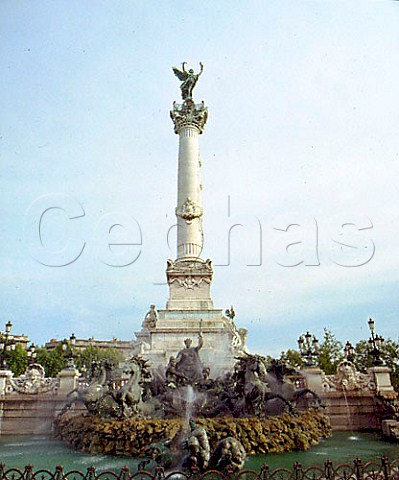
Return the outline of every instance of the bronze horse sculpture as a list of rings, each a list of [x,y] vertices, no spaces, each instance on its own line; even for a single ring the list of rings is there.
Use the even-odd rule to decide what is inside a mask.
[[[145,395],[148,394],[149,388],[149,384],[151,381],[151,374],[149,370],[149,362],[138,355],[131,358],[125,366],[124,369],[124,373],[129,375],[128,380],[116,391],[109,392],[113,399],[119,406],[122,417],[129,417],[135,415],[140,414]]]
[[[285,398],[282,394],[274,392],[271,390],[267,381],[267,374],[265,358],[259,355],[247,354],[237,358],[238,361],[235,368],[234,378],[236,387],[240,396],[244,398],[244,407],[247,414],[261,416],[267,415],[266,406],[267,402],[277,399],[282,402],[289,412],[293,412],[293,406],[290,401]]]
[[[292,402],[295,406],[297,408],[303,405],[308,408],[310,402],[312,406],[319,407],[324,407],[321,399],[315,392],[308,388],[297,388],[289,376],[297,372],[296,370],[283,362],[278,360],[272,360],[271,365],[266,366],[268,382],[272,390],[277,392],[284,396],[288,401]]]
[[[79,402],[82,402],[90,413],[98,413],[98,402],[106,395],[109,390],[109,385],[110,377],[113,365],[109,360],[105,359],[105,360],[93,363],[91,367],[91,377],[87,385],[79,386],[68,393],[66,402],[61,412],[61,414],[68,410],[75,404]]]

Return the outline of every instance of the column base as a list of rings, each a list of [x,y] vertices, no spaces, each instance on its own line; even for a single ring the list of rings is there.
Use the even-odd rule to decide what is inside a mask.
[[[169,299],[166,306],[167,310],[210,310],[214,308],[212,300],[210,296],[210,286],[212,281],[213,271],[211,261],[209,259],[205,261],[199,258],[182,258],[175,261],[168,260],[166,273],[170,291]]]

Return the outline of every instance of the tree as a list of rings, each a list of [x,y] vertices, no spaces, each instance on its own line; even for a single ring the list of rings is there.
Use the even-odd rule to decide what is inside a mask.
[[[395,390],[399,390],[399,342],[396,342],[390,339],[387,339],[384,344],[382,348],[382,355],[384,360],[386,364],[391,370],[391,380]]]
[[[18,343],[13,351],[9,352],[7,359],[8,366],[15,376],[19,376],[25,373],[28,365],[27,353],[26,350],[22,345]]]
[[[373,363],[373,358],[370,352],[370,348],[366,340],[360,340],[355,346],[355,354],[353,362],[356,366],[357,370],[363,373],[366,373],[368,368],[372,367]]]
[[[318,366],[328,375],[336,373],[339,362],[344,358],[343,351],[343,344],[335,338],[335,335],[331,331],[324,327],[324,336],[323,341],[319,348],[318,361]]]
[[[327,375],[336,374],[338,364],[345,358],[343,348],[343,343],[337,340],[332,332],[325,327],[323,341],[319,348],[318,365]],[[392,370],[390,374],[392,384],[395,390],[399,391],[399,341],[395,341],[391,339],[387,339],[384,343],[381,349],[381,357],[386,365]],[[367,340],[360,340],[355,347],[355,353],[353,362],[359,372],[366,373],[369,368],[373,366],[374,359]],[[302,368],[305,364],[304,360],[297,350],[290,349],[281,353],[279,359],[295,367]]]
[[[386,365],[391,369],[391,373],[390,373],[392,384],[395,390],[399,390],[399,342],[396,342],[391,339],[387,339],[381,349],[381,356]],[[370,352],[370,348],[368,342],[364,340],[357,342],[355,349],[356,354],[354,362],[358,370],[362,372],[366,372],[368,368],[372,367],[374,358]]]
[[[37,362],[44,367],[46,377],[56,377],[61,370],[67,366],[68,360],[66,356],[66,352],[62,351],[62,347],[59,343],[54,349],[48,350],[46,348],[42,347],[37,350]]]
[[[101,360],[106,359],[116,366],[123,360],[123,356],[119,350],[115,348],[101,348],[92,345],[88,345],[84,350],[79,351],[76,355],[75,360],[75,364],[79,371],[85,371],[89,370],[91,365],[93,361],[97,361]]]
[[[289,365],[293,367],[300,368],[304,367],[305,366],[305,362],[300,353],[296,350],[292,349],[288,349],[287,351],[283,351],[280,356],[280,360]]]
[[[66,350],[62,348],[62,344],[57,344],[53,349],[47,349],[44,347],[37,349],[37,362],[44,367],[45,371],[46,377],[56,377],[62,369],[66,368],[68,364],[68,360],[71,352],[71,344],[68,342]],[[107,359],[117,366],[120,361],[124,359],[119,350],[112,348],[106,348],[102,349],[96,346],[88,345],[87,349],[81,350],[74,349],[74,362],[78,370],[82,371],[89,370],[93,361],[98,361],[103,359]]]

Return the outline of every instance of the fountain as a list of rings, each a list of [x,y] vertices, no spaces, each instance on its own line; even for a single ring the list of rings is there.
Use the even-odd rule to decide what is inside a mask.
[[[321,392],[316,393],[305,386],[306,369],[298,371],[277,360],[268,361],[260,355],[243,352],[236,356],[235,366],[220,377],[212,378],[209,367],[201,358],[204,342],[200,332],[197,344],[187,337],[183,348],[169,362],[162,374],[152,375],[149,361],[138,355],[131,357],[120,369],[104,361],[93,365],[90,379],[86,384],[66,390],[69,380],[76,377],[76,370],[70,366],[56,379],[46,379],[42,367],[35,364],[30,365],[26,374],[18,378],[11,377],[3,385],[4,405],[24,401],[33,407],[32,398],[60,403],[63,391],[64,405],[56,423],[58,434],[78,450],[98,454],[131,457],[134,464],[155,473],[157,468],[185,471],[187,475],[213,468],[229,474],[244,468],[246,457],[256,455],[259,462],[270,461],[261,456],[266,453],[308,449],[330,433],[329,422],[320,410],[325,404],[332,419],[336,408],[339,419],[357,430],[372,419],[378,429],[377,421],[383,420],[387,435],[393,439],[397,432],[397,410],[396,396],[386,379],[376,376],[385,372],[383,365],[365,375],[357,372],[353,362],[346,360],[341,362],[335,375],[320,375]],[[366,400],[384,409],[380,415],[364,411]],[[362,436],[350,434],[345,441],[355,443],[361,441]],[[378,396],[385,402],[378,404]],[[82,404],[87,412],[82,415]],[[312,372],[314,384],[316,375]],[[384,387],[377,391],[377,385]]]
[[[171,357],[163,375],[152,377],[149,362],[139,356],[132,357],[122,370],[131,376],[114,392],[111,381],[94,406],[92,399],[81,397],[91,415],[73,415],[73,404],[69,403],[57,422],[58,435],[78,449],[93,453],[150,457],[159,466],[167,469],[180,468],[191,473],[213,468],[223,471],[237,471],[243,467],[246,455],[260,455],[271,452],[284,452],[292,450],[305,450],[317,444],[319,440],[328,436],[331,430],[329,420],[321,410],[326,402],[330,415],[336,407],[341,420],[344,408],[352,426],[360,429],[370,414],[361,410],[371,398],[376,406],[377,396],[390,393],[385,382],[383,393],[376,391],[375,371],[364,374],[357,372],[353,363],[346,359],[339,364],[336,375],[326,375],[312,366],[312,382],[323,387],[319,394],[305,386],[307,369],[298,371],[279,360],[268,361],[261,355],[244,352],[238,355],[233,369],[216,378],[210,377],[210,368],[201,360],[201,352],[204,342],[200,331],[196,347],[190,338],[185,339],[184,346],[175,357]],[[349,402],[357,402],[357,408],[351,411]],[[373,413],[372,420],[377,423],[381,418]],[[318,384],[314,372],[321,372]],[[354,441],[359,438],[351,436],[348,440]]]
[[[397,439],[397,409],[396,395],[385,379],[377,376],[383,369],[381,365],[365,374],[357,372],[354,363],[346,359],[341,362],[335,375],[320,375],[322,391],[318,394],[305,387],[306,368],[299,372],[276,360],[267,361],[263,356],[244,352],[236,358],[234,368],[218,378],[211,378],[209,367],[201,359],[203,340],[200,336],[196,345],[187,338],[177,356],[171,358],[162,375],[152,376],[149,361],[140,356],[132,356],[120,369],[105,361],[92,365],[91,378],[86,384],[67,390],[63,379],[76,378],[76,370],[70,367],[63,371],[58,379],[46,379],[42,367],[35,364],[30,365],[26,374],[18,378],[11,377],[3,385],[4,405],[27,402],[33,407],[32,398],[44,398],[60,404],[61,398],[58,394],[64,392],[64,406],[57,421],[58,434],[77,449],[95,454],[131,456],[137,464],[139,457],[143,457],[142,466],[154,468],[151,458],[160,467],[168,469],[179,468],[192,472],[212,468],[227,471],[243,468],[245,456],[310,448],[330,432],[329,422],[319,409],[326,403],[328,413],[335,423],[334,415],[357,430],[364,426],[378,428],[378,422],[382,421],[386,436]],[[357,442],[361,437],[352,434],[345,438],[347,442]],[[380,414],[368,410],[368,400],[373,401],[372,408],[380,407]],[[82,416],[82,404],[86,411]],[[313,371],[312,376],[315,385],[315,376]],[[377,385],[384,387],[377,391]]]
[[[187,430],[190,424],[191,423],[189,423],[192,417],[192,410],[193,406],[196,396],[194,389],[192,385],[188,385],[186,388],[186,400],[185,421],[185,426]]]
[[[133,355],[122,367],[123,378],[116,378],[115,372],[119,370],[103,361],[93,368],[88,384],[70,389],[56,423],[57,434],[79,451],[117,456],[144,457],[139,468],[150,468],[149,459],[155,460],[157,467],[166,469],[179,468],[191,473],[202,472],[212,467],[230,474],[243,468],[246,456],[309,449],[331,433],[330,420],[319,410],[326,403],[329,410],[333,398],[341,409],[343,399],[350,417],[349,398],[365,399],[364,390],[374,399],[377,389],[389,396],[391,392],[386,369],[380,364],[367,376],[361,377],[349,361],[340,365],[336,376],[325,376],[312,362],[317,343],[308,332],[300,342],[308,359],[307,368],[299,373],[279,361],[267,362],[264,356],[248,353],[245,343],[247,330],[237,328],[234,322],[235,310],[215,309],[210,293],[213,272],[211,260],[200,259],[203,245],[201,165],[198,136],[202,134],[209,113],[203,102],[194,104],[192,91],[203,69],[196,75],[192,70],[186,71],[183,63],[182,70],[173,69],[181,82],[183,104],[174,104],[171,113],[175,131],[179,136],[178,200],[176,210],[177,224],[177,259],[167,261],[167,277],[169,288],[169,297],[165,310],[157,310],[152,303],[132,346]],[[77,371],[72,367],[63,372],[63,380],[76,380]],[[11,379],[1,377],[0,390]],[[199,342],[193,347],[193,339],[197,334]],[[79,408],[83,404],[86,410],[83,414]]]
[[[128,360],[122,370],[130,376],[122,382],[111,382],[98,384],[98,377],[91,380],[85,395],[72,392],[56,423],[56,434],[79,450],[97,454],[104,453],[115,455],[142,456],[151,458],[160,466],[169,469],[178,466],[187,471],[203,471],[209,468],[237,470],[243,467],[247,454],[261,454],[270,451],[283,451],[295,448],[306,449],[330,434],[329,420],[316,407],[320,406],[321,400],[314,392],[298,390],[296,396],[292,384],[284,378],[289,369],[277,361],[269,365],[264,357],[246,353],[236,359],[234,369],[215,379],[210,377],[208,367],[204,365],[199,354],[203,343],[201,336],[197,345],[193,347],[191,339],[186,339],[176,358],[170,360],[162,378],[152,378],[148,361],[139,356],[135,356]],[[75,402],[84,402],[88,413],[83,415],[74,411]],[[313,402],[305,407],[302,402],[305,395],[310,395]],[[89,392],[95,383],[99,388],[95,391],[99,396],[95,398]],[[273,377],[275,392],[269,386]]]

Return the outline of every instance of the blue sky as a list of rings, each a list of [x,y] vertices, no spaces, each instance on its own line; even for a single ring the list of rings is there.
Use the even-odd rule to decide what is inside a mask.
[[[333,330],[339,339],[356,341],[367,336],[367,316],[375,316],[377,330],[384,336],[398,339],[398,248],[399,76],[399,3],[392,1],[255,1],[237,2],[39,0],[33,1],[1,1],[0,6],[1,114],[1,299],[3,324],[11,318],[15,333],[27,333],[35,343],[67,336],[133,339],[151,302],[163,309],[168,295],[164,272],[167,258],[176,256],[173,235],[170,249],[165,236],[174,223],[178,140],[168,116],[173,100],[179,100],[179,85],[170,68],[185,60],[197,70],[201,60],[206,68],[195,90],[195,99],[205,100],[210,112],[202,142],[205,256],[214,259],[213,299],[217,307],[235,306],[237,325],[249,328],[249,349],[270,355],[295,346],[297,337],[308,329],[321,338],[324,326]],[[114,225],[115,243],[141,243],[131,247],[115,247],[107,253],[109,225]],[[127,268],[106,265],[138,256]],[[42,264],[67,263],[83,248],[81,255],[67,266],[50,267]],[[231,260],[226,267],[230,227],[240,224],[231,230]],[[38,223],[43,211],[42,243],[38,236]]]

